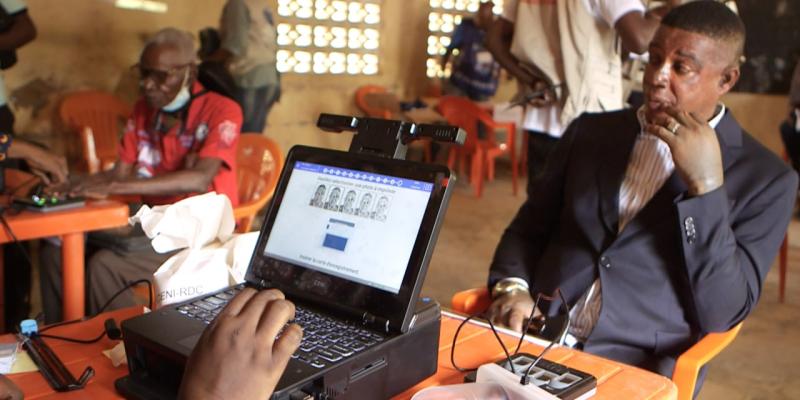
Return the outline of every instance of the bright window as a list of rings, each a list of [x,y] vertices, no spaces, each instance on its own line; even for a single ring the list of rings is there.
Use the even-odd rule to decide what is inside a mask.
[[[378,51],[380,44],[380,0],[356,1],[314,0],[278,0],[277,13],[280,19],[277,28],[279,50],[277,56],[277,69],[281,72],[323,74],[373,75],[378,73]]]
[[[450,42],[451,36],[456,27],[464,17],[472,17],[478,10],[481,0],[429,0],[430,10],[428,18],[428,28],[429,34],[427,42],[427,52],[428,56],[426,64],[427,76],[431,78],[442,77],[449,77],[451,72],[449,66],[443,71],[441,67],[441,58]],[[496,15],[502,13],[503,0],[495,0],[493,10]],[[453,55],[458,55],[456,50]]]

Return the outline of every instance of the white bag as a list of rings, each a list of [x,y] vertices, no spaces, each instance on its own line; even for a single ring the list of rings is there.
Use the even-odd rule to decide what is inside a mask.
[[[259,232],[252,232],[244,234],[236,235],[224,243],[215,242],[201,249],[186,249],[173,256],[160,266],[154,274],[156,293],[156,305],[160,307],[166,305],[180,302],[244,282],[244,277],[256,244]]]
[[[145,205],[140,208],[134,216],[128,220],[131,225],[140,222],[145,233],[151,240],[154,250],[159,253],[165,253],[183,248],[198,249],[216,240],[224,242],[230,237],[233,232],[235,225],[231,203],[227,196],[210,192],[205,194],[187,198],[170,205],[156,206],[152,208]]]
[[[144,205],[130,220],[131,224],[140,222],[145,233],[150,239],[154,249],[161,254],[182,248],[184,249],[163,263],[154,274],[156,301],[158,307],[183,301],[222,289],[243,282],[258,236],[258,231],[239,235],[232,235],[234,224],[232,208],[227,196],[211,193],[187,198],[171,205],[150,208]]]

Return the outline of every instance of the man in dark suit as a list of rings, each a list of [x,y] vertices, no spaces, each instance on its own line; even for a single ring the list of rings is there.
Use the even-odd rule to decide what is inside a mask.
[[[748,135],[719,101],[737,82],[745,35],[742,21],[726,7],[713,1],[695,1],[676,8],[665,16],[649,48],[649,59],[644,78],[645,105],[641,109],[599,114],[585,114],[571,124],[548,163],[547,168],[499,243],[488,278],[494,300],[489,312],[494,321],[521,331],[525,319],[534,311],[531,293],[551,295],[559,288],[570,308],[571,324],[567,342],[593,353],[670,376],[677,356],[709,332],[725,331],[744,319],[756,305],[765,278],[788,226],[798,182],[797,176],[783,162]],[[557,299],[540,311],[555,315],[561,306]]]

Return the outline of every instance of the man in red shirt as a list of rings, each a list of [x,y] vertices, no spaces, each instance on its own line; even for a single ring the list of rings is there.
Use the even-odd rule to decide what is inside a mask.
[[[100,199],[109,195],[141,195],[145,204],[169,204],[194,194],[214,191],[228,195],[233,207],[238,204],[236,177],[236,150],[242,119],[241,109],[234,101],[205,89],[196,79],[194,40],[189,33],[168,28],[157,33],[146,45],[136,66],[142,97],[135,106],[121,142],[120,159],[111,171],[95,175],[72,188],[72,194]],[[127,247],[99,250],[88,262],[89,292],[88,313],[94,313],[130,281],[152,277],[152,273],[173,254],[157,254],[147,245],[132,249]],[[60,319],[60,268],[43,268],[42,279],[42,294],[46,318],[49,322]],[[129,290],[110,305],[112,309],[134,304]]]

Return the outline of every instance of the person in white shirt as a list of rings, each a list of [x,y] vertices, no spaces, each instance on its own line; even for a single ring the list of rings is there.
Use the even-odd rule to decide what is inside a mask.
[[[489,31],[486,45],[503,68],[516,78],[520,87],[520,92],[513,102],[522,104],[525,108],[522,126],[529,135],[528,148],[528,190],[532,179],[542,172],[547,157],[571,120],[585,111],[609,111],[623,107],[619,41],[626,52],[644,53],[661,17],[677,0],[670,0],[665,6],[646,13],[641,0],[554,0],[528,1],[510,0],[505,2],[503,15],[493,25]]]

